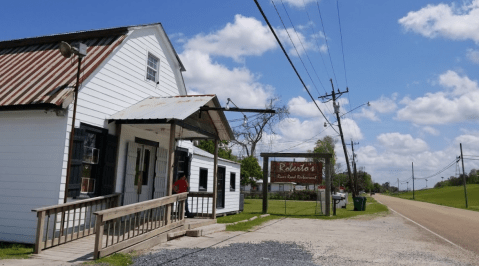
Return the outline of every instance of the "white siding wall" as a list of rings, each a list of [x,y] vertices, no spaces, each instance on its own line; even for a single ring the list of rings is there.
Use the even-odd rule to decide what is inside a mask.
[[[9,112],[0,112],[0,241],[34,243],[36,223],[36,215],[31,210],[39,207],[57,204],[60,192],[59,183],[62,170],[62,158],[65,142],[67,118],[56,116],[55,112],[33,111],[13,111]]]
[[[150,96],[162,97],[179,95],[183,87],[181,80],[181,74],[172,54],[167,53],[166,40],[161,39],[156,27],[136,29],[119,46],[82,85],[79,95],[75,126],[79,127],[81,122],[104,128],[108,128],[111,134],[115,134],[114,124],[109,124],[104,120],[112,115]],[[159,73],[159,85],[146,79],[146,68],[148,51],[160,59]],[[66,172],[68,156],[69,133],[71,128],[71,112],[69,112],[68,125],[66,129],[68,133],[63,159],[63,169],[60,189],[61,193],[58,202],[63,202],[63,193],[65,188]],[[125,141],[130,140],[132,136],[127,136],[121,144],[120,163],[117,173],[117,192],[121,191],[124,169],[123,159],[126,151]],[[168,144],[162,141],[162,145],[167,148]],[[158,136],[151,136],[154,141]]]
[[[240,186],[240,164],[225,161],[218,159],[218,167],[226,167],[225,188],[225,208],[221,209],[217,209],[217,213],[226,213],[239,210]],[[208,175],[207,192],[213,192],[213,177],[214,159],[199,155],[195,154],[194,153],[191,165],[190,186],[190,192],[199,192],[199,174],[200,168],[208,169]],[[235,191],[230,191],[230,173],[232,172],[236,173],[236,187]]]

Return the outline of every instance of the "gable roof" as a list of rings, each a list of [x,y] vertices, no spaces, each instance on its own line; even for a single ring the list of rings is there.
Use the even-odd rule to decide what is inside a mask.
[[[0,42],[0,90],[0,110],[48,108],[64,108],[70,104],[73,98],[72,94],[75,86],[78,60],[76,56],[69,59],[63,58],[58,49],[60,41],[65,41],[71,43],[82,42],[87,45],[87,56],[82,59],[81,74],[80,82],[86,80],[93,72],[113,51],[124,40],[131,29],[152,26],[159,26],[164,33],[160,23],[77,32],[5,41]],[[181,72],[185,70],[168,38],[165,34],[169,44],[179,63]]]

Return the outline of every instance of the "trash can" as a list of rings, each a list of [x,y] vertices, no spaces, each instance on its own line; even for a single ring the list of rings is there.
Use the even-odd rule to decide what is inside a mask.
[[[365,211],[366,209],[366,197],[355,197],[354,199],[353,197],[354,205],[354,211]]]

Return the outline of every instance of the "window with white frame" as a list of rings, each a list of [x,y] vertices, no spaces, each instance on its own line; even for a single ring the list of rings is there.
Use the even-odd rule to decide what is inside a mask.
[[[150,80],[154,82],[158,82],[158,73],[159,59],[150,53],[148,53],[147,71],[146,75],[146,79]]]

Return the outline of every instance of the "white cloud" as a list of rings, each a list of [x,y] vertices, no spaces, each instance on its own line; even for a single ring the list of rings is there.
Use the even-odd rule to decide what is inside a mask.
[[[252,17],[247,17],[237,14],[235,16],[234,23],[229,23],[223,28],[218,31],[207,34],[199,34],[191,39],[185,44],[184,48],[188,50],[195,50],[212,55],[216,55],[230,57],[237,61],[241,61],[243,56],[261,55],[265,52],[276,48],[277,44],[275,39],[269,28],[258,20]]]
[[[439,36],[450,39],[457,40],[465,40],[470,39],[479,44],[479,0],[474,0],[469,2],[464,2],[462,6],[458,7],[453,3],[450,5],[445,4],[429,5],[417,11],[412,11],[398,21],[406,30],[412,31],[420,34],[426,37],[433,38]]]
[[[365,118],[374,121],[380,121],[379,116],[378,118],[377,113],[383,114],[384,113],[389,113],[395,111],[397,108],[396,100],[397,98],[397,93],[393,93],[390,98],[383,95],[378,99],[374,101],[370,101],[370,106],[366,107],[366,106],[361,108],[361,112],[357,113],[356,113],[352,116],[359,118]]]
[[[418,138],[414,138],[409,134],[402,134],[396,132],[390,133],[380,134],[377,138],[379,144],[383,147],[389,152],[404,154],[417,153],[425,151],[429,148],[427,144],[424,140]]]
[[[429,126],[426,126],[421,129],[422,131],[431,135],[438,136],[440,134],[438,130],[434,128]]]
[[[417,124],[428,125],[454,123],[469,120],[479,112],[479,87],[476,81],[472,81],[466,76],[461,77],[455,71],[449,71],[439,76],[439,84],[446,88],[444,91],[433,93],[427,93],[423,96],[415,99],[411,99],[406,96],[400,103],[406,105],[397,112],[397,119],[411,121]]]
[[[293,7],[299,8],[303,8],[304,7],[310,3],[315,2],[315,0],[284,0],[286,3]],[[280,1],[275,0],[275,2],[277,2],[278,3]]]
[[[184,46],[185,50],[194,50],[203,52],[212,56],[221,56],[231,58],[237,62],[243,62],[245,56],[259,56],[268,51],[278,48],[277,42],[267,25],[265,25],[259,20],[253,17],[247,17],[237,14],[234,19],[234,23],[228,23],[222,28],[216,31],[206,34],[199,34],[188,40]],[[314,50],[315,46],[311,41],[307,39],[305,35],[290,28],[285,29],[281,28],[276,28],[275,30],[282,43],[287,47],[291,47],[290,54],[297,55],[291,43],[291,39],[301,55],[304,53],[303,47],[307,50]]]
[[[293,98],[289,100],[288,105],[289,110],[292,115],[304,117],[322,117],[322,116],[315,104],[311,101],[309,101],[302,97],[298,96]],[[324,103],[318,100],[314,101],[316,102],[325,115],[331,115],[334,109],[333,110],[332,102]],[[342,101],[340,105],[347,104],[347,99],[346,102]]]
[[[224,103],[228,97],[232,98],[237,105],[243,107],[251,107],[264,108],[267,99],[273,95],[274,89],[270,86],[258,82],[258,77],[252,73],[246,67],[229,68],[213,61],[209,55],[200,51],[191,50],[187,50],[180,54],[182,61],[189,70],[184,72],[185,84],[187,85],[189,93],[193,94],[197,93],[204,94],[216,94]]]
[[[479,64],[479,50],[469,49],[468,50],[466,55],[468,59],[472,62],[476,64]]]

